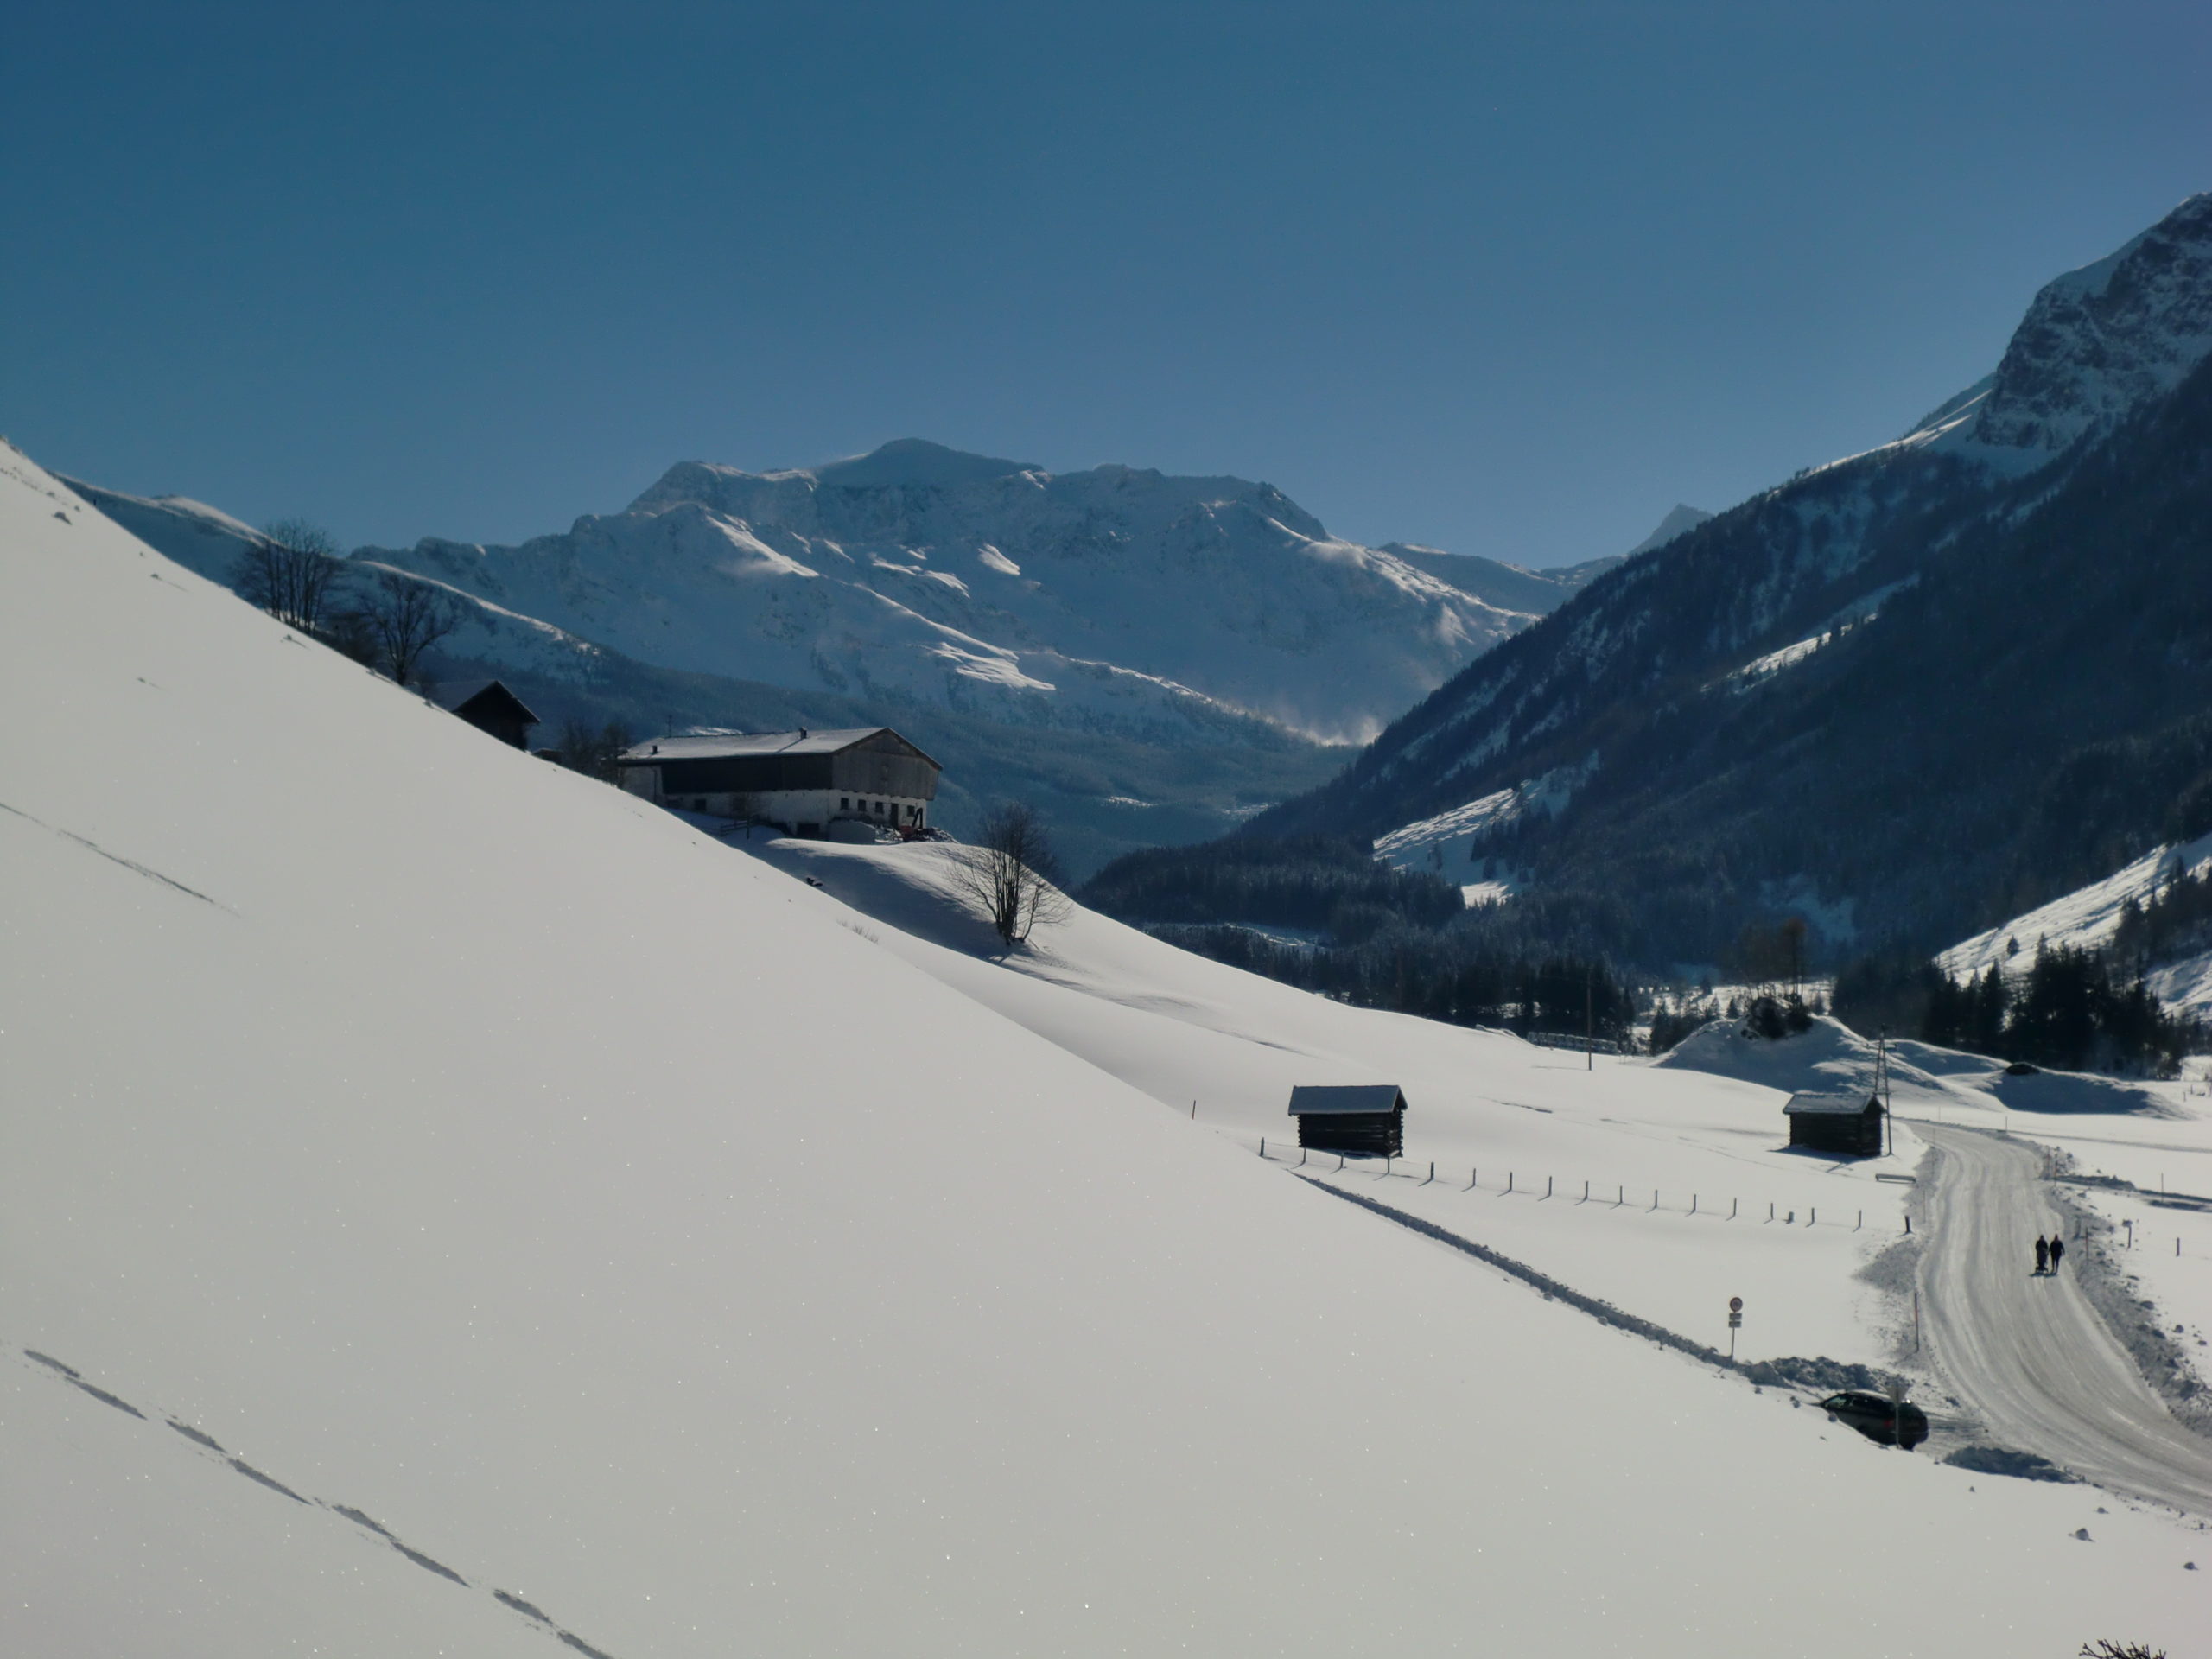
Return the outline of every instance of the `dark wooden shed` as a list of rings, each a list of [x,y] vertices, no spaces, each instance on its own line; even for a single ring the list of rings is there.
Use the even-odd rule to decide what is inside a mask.
[[[441,683],[431,688],[433,700],[453,714],[512,747],[527,749],[527,728],[540,723],[537,716],[503,683],[496,680]]]
[[[1394,1157],[1402,1153],[1402,1127],[1408,1103],[1396,1084],[1300,1085],[1293,1089],[1288,1110],[1298,1121],[1300,1146],[1306,1149],[1363,1155]]]
[[[1854,1091],[1840,1093],[1802,1092],[1793,1096],[1783,1110],[1789,1125],[1789,1146],[1844,1155],[1876,1156],[1883,1153],[1884,1109],[1879,1097]]]

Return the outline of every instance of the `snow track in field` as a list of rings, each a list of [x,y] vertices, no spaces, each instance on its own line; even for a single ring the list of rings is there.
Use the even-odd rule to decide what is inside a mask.
[[[149,1425],[161,1421],[198,1448],[192,1455],[240,1475],[291,1503],[334,1514],[370,1535],[411,1563],[463,1589],[475,1592],[480,1588],[449,1567],[407,1544],[400,1537],[358,1508],[306,1496],[227,1450],[205,1432],[165,1414],[147,1412],[85,1378],[74,1367],[41,1351],[20,1347],[22,1357],[44,1369],[47,1374],[117,1410]],[[532,1604],[505,1590],[485,1591],[499,1605],[526,1618],[566,1646],[593,1659],[613,1658],[563,1628]]]

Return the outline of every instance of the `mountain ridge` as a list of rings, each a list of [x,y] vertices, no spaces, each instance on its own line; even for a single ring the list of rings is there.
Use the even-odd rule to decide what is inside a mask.
[[[2185,514],[2200,463],[2203,365],[2212,348],[2212,195],[2196,195],[2108,257],[2044,286],[1994,372],[1898,441],[1798,475],[1601,575],[1557,611],[1475,663],[1403,716],[1320,791],[1262,814],[1243,833],[1389,833],[1555,776],[1586,779],[1554,813],[1514,817],[1469,849],[1473,857],[1512,849],[1521,874],[1635,913],[1611,925],[1618,946],[1647,962],[1713,960],[1743,922],[1786,908],[1793,888],[1833,918],[1858,905],[1863,926],[1881,936],[1927,930],[1931,948],[2000,885],[2056,878],[2056,852],[2037,852],[2035,875],[1996,860],[1953,868],[1966,887],[1908,883],[1924,916],[1852,865],[1842,826],[1787,830],[1788,811],[1745,776],[1757,764],[1812,783],[1821,754],[1879,773],[1879,759],[1838,741],[1853,711],[1821,707],[1819,692],[1891,702],[1886,688],[1843,677],[1869,660],[1895,682],[1950,690],[1949,715],[1986,726],[1994,718],[1928,662],[1883,655],[1885,637],[1924,653],[1942,649],[1918,621],[1932,602],[1956,607],[1961,640],[1980,644],[1968,617],[2002,615],[2031,638],[2067,638],[2069,583],[2101,594],[2124,580],[2109,559],[2045,546],[2044,529],[2070,521],[2187,584],[2185,556],[2168,525],[2133,527],[2130,515]],[[2202,620],[2151,600],[2142,626],[2100,600],[2115,639]],[[2133,706],[2106,709],[2116,732],[2174,718],[2170,699],[2147,687]],[[1940,810],[1870,785],[1867,798],[1931,830]],[[2044,728],[2069,748],[2101,734],[2049,720]],[[1932,710],[1900,706],[1897,716],[1917,733]],[[2088,664],[2110,654],[2075,638],[2067,648]],[[2042,569],[2044,589],[2021,596],[2021,571]],[[2018,685],[2019,715],[2040,716],[2034,691]],[[2046,769],[2063,749],[2023,757],[2023,768]],[[1832,814],[1851,810],[1824,783],[1818,794]],[[1974,772],[1974,757],[1951,753],[1943,764]],[[2173,639],[2186,664],[2205,647]],[[2088,669],[2061,657],[2069,683]],[[1839,947],[1857,924],[1829,928]],[[2084,707],[2107,701],[2085,686]]]

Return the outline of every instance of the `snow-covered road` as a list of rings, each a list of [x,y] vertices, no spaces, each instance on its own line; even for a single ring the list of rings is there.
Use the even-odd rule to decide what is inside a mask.
[[[1934,1147],[1929,1247],[1921,1269],[1927,1332],[1937,1363],[1994,1441],[2047,1457],[2082,1477],[2119,1491],[2212,1516],[2212,1446],[2178,1424],[2151,1389],[2081,1289],[2072,1268],[2039,1278],[2032,1274],[2034,1238],[2062,1226],[2061,1212],[2040,1188],[2041,1148],[1998,1134],[1919,1122],[1914,1127]]]

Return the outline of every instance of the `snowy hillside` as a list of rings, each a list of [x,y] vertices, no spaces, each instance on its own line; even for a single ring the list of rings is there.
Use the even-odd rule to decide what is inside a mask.
[[[2039,944],[2101,950],[2110,944],[2129,903],[2142,904],[2179,874],[2202,878],[2212,868],[2212,835],[2186,843],[2158,846],[2108,877],[2036,907],[1961,942],[1937,956],[1939,965],[1955,980],[1978,976],[1994,963],[2008,973],[2031,966]],[[2212,952],[2193,951],[2183,957],[2154,962],[2146,981],[2161,1002],[2212,1012]]]
[[[1223,709],[1248,712],[1327,741],[1358,741],[1530,618],[1478,599],[1389,554],[1338,540],[1274,487],[1231,478],[1180,478],[1118,466],[1060,476],[908,439],[849,461],[761,475],[697,462],[677,465],[620,515],[581,518],[570,531],[508,548],[432,541],[359,556],[416,570],[648,662],[794,686],[918,701],[1036,724],[1159,733]]]
[[[12,727],[0,740],[6,1107],[1,1175],[0,1649],[20,1653],[685,1655],[1642,1650],[1688,1640],[1711,1654],[2011,1651],[2120,1631],[2177,1642],[2205,1612],[2197,1534],[2087,1491],[2000,1481],[1879,1451],[1783,1397],[1627,1336],[1306,1182],[1161,1098],[1279,1114],[1282,1077],[1330,1067],[1421,1071],[1450,1147],[1541,1154],[1645,1143],[1660,1160],[1717,1160],[1775,1181],[1825,1179],[1757,1158],[1765,1096],[1508,1061],[1508,1040],[1368,1017],[1244,980],[1178,982],[1126,953],[1066,971],[1128,975],[1141,1009],[912,939],[619,794],[517,753],[311,645],[145,549],[13,452],[0,452],[0,675],[12,700],[67,707],[69,742]],[[1713,1300],[1757,1235],[1693,1220],[1716,1245]],[[1289,1020],[1311,1034],[1263,1075],[1239,1077]],[[1804,1228],[1809,1264],[1841,1264],[1835,1237]],[[1644,1127],[1593,1138],[1626,1102]]]

